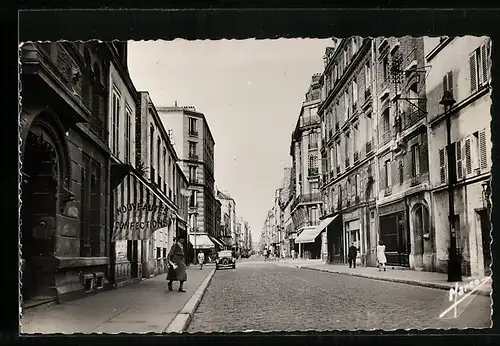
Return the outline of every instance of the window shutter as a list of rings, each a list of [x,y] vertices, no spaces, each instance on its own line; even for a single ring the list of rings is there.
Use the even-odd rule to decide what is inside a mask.
[[[462,145],[461,141],[457,141],[455,144],[456,160],[457,164],[456,165],[456,174],[457,180],[459,180],[463,179],[463,173],[464,171],[462,161]]]
[[[447,75],[447,87],[449,91],[453,94],[453,86],[454,88],[453,81],[453,73],[451,70]]]
[[[420,158],[419,156],[420,164],[420,173],[427,173],[429,170],[429,166],[428,149],[427,140],[425,139],[421,141],[420,150]]]
[[[380,165],[380,177],[379,181],[380,185],[380,189],[383,190],[386,188],[386,180],[385,176],[386,176],[385,168],[385,164],[383,161]]]
[[[444,75],[443,78],[443,94],[447,92],[446,91],[448,90],[448,80],[447,75]]]
[[[465,146],[464,150],[465,158],[465,174],[468,175],[472,173],[472,169],[471,152],[471,139],[469,138],[468,137],[465,141]]]
[[[477,85],[476,66],[476,61],[475,50],[469,57],[470,78],[470,85],[471,93],[475,92],[477,89]]]
[[[487,168],[488,164],[487,159],[487,153],[486,136],[486,132],[487,131],[483,130],[479,132],[479,157],[480,169],[484,169]]]
[[[489,80],[489,61],[488,42],[481,47],[481,54],[482,64],[481,62],[483,78],[483,83],[487,83]]]
[[[439,149],[439,157],[440,175],[440,183],[442,184],[446,182],[446,167],[445,162],[446,164],[445,155],[445,149],[443,148],[441,149]]]
[[[390,162],[391,178],[390,183],[391,181],[391,186],[396,184],[396,183],[398,180],[398,167],[397,165],[398,161],[394,160]]]

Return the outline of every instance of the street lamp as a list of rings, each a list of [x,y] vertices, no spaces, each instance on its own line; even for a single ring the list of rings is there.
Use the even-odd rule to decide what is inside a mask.
[[[462,281],[461,266],[462,260],[457,248],[456,231],[456,220],[454,206],[454,186],[455,177],[453,167],[455,166],[454,157],[454,146],[452,146],[451,137],[451,118],[450,109],[456,102],[452,95],[451,91],[445,91],[441,100],[439,103],[444,106],[444,113],[446,118],[447,138],[447,152],[448,174],[448,197],[449,217],[448,215],[449,225],[450,241],[448,265],[447,272],[448,270],[448,282],[453,282]]]

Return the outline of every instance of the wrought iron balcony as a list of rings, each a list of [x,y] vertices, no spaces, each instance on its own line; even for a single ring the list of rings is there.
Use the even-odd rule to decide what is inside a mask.
[[[294,201],[291,206],[291,210],[292,210],[297,206],[300,204],[307,203],[321,202],[321,194],[318,192],[314,193],[304,194],[298,196]]]
[[[411,178],[410,186],[415,186],[421,184],[422,180],[421,182],[421,175],[419,174],[417,175],[416,175],[412,177]]]
[[[357,151],[355,152],[354,153],[354,161],[355,163],[359,161],[359,152]]]
[[[317,176],[319,174],[319,170],[316,166],[316,168],[309,168],[308,171],[308,175],[311,176]]]
[[[368,87],[369,88],[365,89],[365,94],[364,92],[365,100],[369,98],[371,95],[371,89]]]
[[[366,152],[367,154],[371,152],[372,150],[372,142],[370,141],[366,143]]]
[[[391,140],[392,136],[392,132],[391,131],[387,131],[383,133],[382,132],[381,139],[381,144],[383,145],[387,143]]]

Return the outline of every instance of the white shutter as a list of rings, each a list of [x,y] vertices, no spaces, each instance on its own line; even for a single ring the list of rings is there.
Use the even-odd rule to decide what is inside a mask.
[[[488,166],[487,144],[486,141],[486,130],[483,130],[479,132],[479,166],[481,170],[486,169]]]
[[[465,164],[464,171],[466,176],[471,174],[472,172],[472,164],[471,145],[471,139],[470,137],[465,140],[464,150],[464,154]]]
[[[439,180],[441,184],[444,184],[445,183],[447,178],[446,175],[446,153],[445,148],[441,148],[440,150],[439,148],[439,168],[440,166],[439,173]]]
[[[458,140],[455,144],[456,156],[456,176],[457,180],[459,180],[463,179],[463,174],[464,170],[462,158],[462,142]]]
[[[475,92],[478,88],[477,84],[476,65],[476,52],[474,51],[469,57],[470,80],[470,89],[471,93]]]
[[[481,46],[481,72],[483,77],[482,78],[483,83],[488,83],[489,79],[489,43],[487,43]]]

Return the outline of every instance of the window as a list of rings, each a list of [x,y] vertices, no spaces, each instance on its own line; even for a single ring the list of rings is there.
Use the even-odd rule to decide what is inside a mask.
[[[83,166],[81,170],[82,176],[81,188],[82,210],[81,214],[80,253],[82,257],[100,256],[100,239],[101,221],[100,217],[101,211],[101,168],[100,164],[85,153],[83,155]]]
[[[359,124],[357,123],[353,125],[353,129],[352,134],[353,132],[353,152],[355,152],[355,154],[358,150],[358,138]]]
[[[358,101],[358,88],[356,80],[354,80],[353,79],[352,86],[353,91],[352,92],[353,98],[352,102],[355,109],[356,106]]]
[[[387,55],[383,58],[383,60],[382,64],[383,64],[382,68],[383,72],[383,80],[386,81],[389,76],[389,59]]]
[[[446,166],[447,168],[446,161],[446,153],[445,148],[441,148],[443,149],[439,149],[439,165],[440,169],[439,178],[440,183],[443,184],[445,183],[447,179],[446,172]]]
[[[162,251],[161,253],[162,248],[161,247],[157,247],[157,249],[156,258],[159,259],[161,258],[161,255]]]
[[[115,89],[114,91],[113,89],[112,100],[112,151],[114,155],[119,156],[119,129],[120,107],[120,96]]]
[[[392,186],[391,167],[391,159],[390,161],[389,159],[384,162],[385,175],[384,179],[385,183],[385,186],[388,187]]]
[[[349,116],[349,108],[350,104],[349,99],[349,95],[347,90],[345,90],[344,95],[344,103],[345,111],[344,109],[345,117],[346,122]]]
[[[158,174],[160,174],[161,168],[161,150],[162,146],[161,143],[161,139],[158,135],[157,139],[156,156],[156,167],[158,171]]]
[[[372,118],[370,113],[366,115],[366,130],[367,142],[371,142],[372,140],[372,135],[373,131],[372,124]]]
[[[399,184],[403,184],[404,180],[404,167],[402,162],[400,160],[398,169],[399,177]]]
[[[173,187],[172,186],[172,160],[170,156],[168,158],[168,167],[167,176],[169,188]]]
[[[390,120],[389,111],[389,107],[387,107],[384,111],[382,115],[382,122],[383,132],[384,134],[389,132],[390,130]]]
[[[166,163],[167,151],[165,147],[163,147],[163,171],[164,183],[162,187],[161,187],[166,194],[167,185],[166,187],[166,178],[167,174],[166,169]]]
[[[197,207],[197,191],[191,191],[190,202],[190,207],[193,208]],[[197,218],[193,217],[193,226],[195,229],[196,225],[196,219]]]
[[[197,151],[196,144],[198,143],[190,141],[189,142],[189,157],[193,159],[197,159],[196,153]]]
[[[415,177],[419,175],[420,173],[420,147],[418,144],[414,144],[416,145],[413,145],[411,150],[412,154],[412,177]]]
[[[445,75],[443,77],[443,94],[447,92],[448,90],[453,96],[453,75],[452,71],[450,71]]]
[[[318,147],[318,138],[317,133],[312,133],[310,134],[309,135],[309,149],[317,149]]]
[[[341,158],[341,144],[339,140],[336,144],[336,160],[337,166],[340,166]]]
[[[370,61],[367,61],[364,67],[365,73],[365,89],[370,89],[371,83],[371,70]]]
[[[480,87],[489,82],[490,74],[490,67],[489,56],[490,52],[489,41],[479,47],[471,53],[469,57],[470,77],[470,85],[471,93],[477,91]]]
[[[197,167],[195,166],[189,166],[189,181],[192,183],[196,183],[197,178]]]
[[[310,155],[309,158],[309,169],[316,169],[317,167],[317,155]]]
[[[130,163],[131,161],[131,125],[132,127],[131,120],[131,111],[127,106],[126,108],[125,117],[126,115],[125,124],[125,163]]]
[[[149,150],[150,160],[150,177],[153,182],[155,181],[154,172],[154,164],[153,166],[154,158],[154,128],[152,124],[150,127],[150,146]]]
[[[189,118],[189,134],[197,136],[198,135],[197,126],[197,119],[193,118]]]

